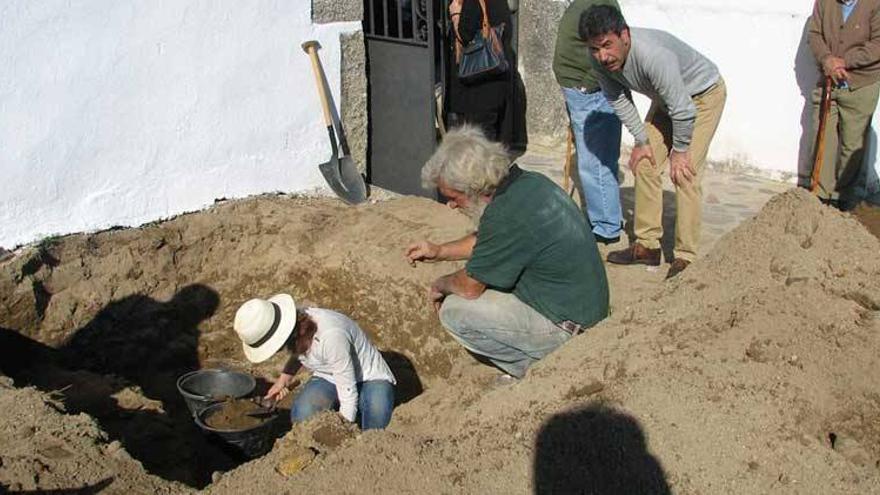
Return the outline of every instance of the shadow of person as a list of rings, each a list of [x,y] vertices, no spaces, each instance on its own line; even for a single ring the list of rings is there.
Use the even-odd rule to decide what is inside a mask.
[[[647,451],[644,435],[637,420],[629,415],[601,404],[592,404],[585,407],[555,415],[543,424],[537,436],[535,449],[533,478],[535,494],[580,494],[603,495],[634,494],[646,495],[650,494],[663,495],[671,493],[662,467],[659,461]]]
[[[397,382],[395,389],[395,407],[408,402],[419,395],[424,391],[423,385],[411,360],[406,356],[395,351],[381,351],[382,355],[394,375]]]
[[[798,148],[798,185],[802,187],[809,187],[811,178],[814,157],[812,148],[816,130],[812,121],[813,105],[811,100],[813,91],[817,88],[820,77],[819,69],[808,43],[809,17],[804,25],[795,58],[794,65],[795,78],[801,95],[804,101],[800,119],[801,135]],[[825,166],[834,166],[834,164],[825,164]]]
[[[866,140],[865,185],[865,201],[866,201],[876,206],[880,206],[880,171],[876,160],[878,152],[878,137],[874,126],[872,125],[868,128]]]
[[[14,330],[0,327],[0,372],[16,381],[23,379],[25,370],[38,363],[44,364],[56,362],[58,354],[57,350],[29,338]]]
[[[87,324],[78,330],[60,349],[65,365],[71,368],[82,368],[103,373],[112,373],[141,386],[147,395],[157,398],[177,397],[174,381],[182,373],[199,367],[197,352],[200,322],[212,316],[219,304],[219,297],[213,289],[198,283],[181,288],[169,302],[161,302],[140,294],[132,295],[108,304]],[[173,377],[170,381],[160,378],[167,375]]]
[[[3,354],[11,353],[14,357],[2,367],[15,381],[35,386],[46,392],[61,392],[66,409],[73,413],[84,412],[94,416],[111,438],[120,440],[128,452],[142,463],[147,470],[163,478],[201,487],[211,482],[211,472],[230,469],[239,463],[207,442],[197,427],[176,388],[177,376],[200,367],[198,357],[199,324],[214,314],[220,302],[219,295],[212,289],[199,283],[182,287],[167,303],[143,295],[132,295],[109,303],[88,323],[79,329],[57,350],[33,341],[12,330],[0,330]]]
[[[858,191],[857,195],[860,200],[865,201],[873,205],[880,205],[880,168],[877,161],[878,151],[878,138],[876,130],[876,125],[878,121],[876,115],[869,123],[865,133],[863,167],[861,175],[858,182]]]
[[[190,414],[176,388],[176,378],[186,372],[199,368],[198,354],[199,324],[214,314],[219,304],[219,296],[212,288],[200,284],[192,284],[182,288],[166,303],[138,293],[109,303],[87,324],[78,330],[59,350],[64,367],[120,377],[122,381],[110,388],[126,387],[128,383],[138,386],[147,398],[146,406],[126,407],[125,400],[138,401],[137,394],[124,395],[112,411],[95,410],[97,404],[81,404],[80,408],[96,416],[105,430],[113,437],[120,439],[129,452],[143,463],[148,470],[164,478],[199,486],[210,483],[210,471],[233,467],[237,461],[207,445],[192,421]]]
[[[662,202],[663,203],[661,220],[664,234],[661,240],[661,246],[665,262],[671,262],[674,257],[675,231],[676,206],[675,195],[676,193],[663,189]],[[624,223],[624,230],[631,242],[635,241],[634,224],[635,196],[635,190],[634,186],[629,186],[620,188],[620,197]]]

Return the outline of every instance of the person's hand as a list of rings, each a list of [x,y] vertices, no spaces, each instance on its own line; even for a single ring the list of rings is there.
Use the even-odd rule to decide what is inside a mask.
[[[837,84],[848,81],[848,74],[845,68],[837,68],[832,76],[832,80]]]
[[[264,400],[269,400],[280,401],[286,397],[290,391],[288,385],[292,382],[293,376],[285,373],[282,373],[276,380],[264,397]]]
[[[634,175],[637,175],[637,169],[641,160],[647,159],[654,167],[656,164],[650,144],[643,144],[634,146],[631,153],[628,165]]]
[[[445,295],[440,291],[435,282],[428,290],[428,297],[436,313],[440,311]]]
[[[405,252],[405,256],[411,265],[415,265],[415,261],[435,261],[439,254],[440,247],[437,245],[427,241],[419,241],[408,246]]]
[[[670,167],[670,178],[674,184],[680,186],[695,179],[696,173],[692,166],[688,151],[677,151],[673,150],[669,155]]]
[[[845,81],[848,77],[845,66],[845,62],[842,58],[834,56],[827,56],[822,65],[823,71],[825,75],[832,78],[836,83],[842,80]]]

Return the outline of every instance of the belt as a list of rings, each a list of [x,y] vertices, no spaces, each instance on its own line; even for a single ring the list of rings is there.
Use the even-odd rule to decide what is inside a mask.
[[[569,333],[572,337],[580,334],[585,332],[589,327],[569,320],[558,322],[556,326],[567,333]]]
[[[580,86],[578,87],[572,88],[584,94],[593,94],[598,92],[601,91],[601,87],[588,88],[584,86]]]

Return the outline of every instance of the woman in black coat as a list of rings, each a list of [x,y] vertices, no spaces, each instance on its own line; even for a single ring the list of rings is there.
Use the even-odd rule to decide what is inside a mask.
[[[484,0],[488,14],[489,24],[494,27],[504,23],[503,34],[501,40],[505,54],[510,67],[506,73],[474,84],[464,84],[458,79],[457,62],[453,64],[450,79],[450,88],[448,96],[448,122],[451,127],[467,123],[479,126],[489,139],[502,142],[509,147],[514,144],[513,106],[514,75],[516,71],[516,60],[511,45],[512,28],[511,23],[511,12],[506,0]],[[449,6],[449,11],[454,35],[462,45],[467,45],[482,28],[482,12],[480,0],[452,0]],[[453,62],[456,54],[453,50]]]

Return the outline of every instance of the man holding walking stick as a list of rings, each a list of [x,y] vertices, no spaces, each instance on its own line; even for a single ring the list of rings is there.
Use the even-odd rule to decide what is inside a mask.
[[[808,29],[808,41],[822,74],[818,87],[812,93],[814,130],[819,127],[824,82],[830,77],[830,105],[824,117],[824,147],[817,147],[819,139],[814,140],[812,154],[818,163],[824,164],[818,175],[817,193],[821,199],[845,211],[855,207],[859,199],[858,195],[863,177],[863,165],[866,132],[877,104],[880,91],[880,0],[816,0]],[[818,148],[824,156],[815,157]]]

